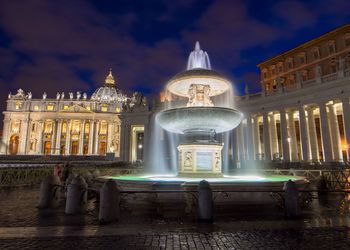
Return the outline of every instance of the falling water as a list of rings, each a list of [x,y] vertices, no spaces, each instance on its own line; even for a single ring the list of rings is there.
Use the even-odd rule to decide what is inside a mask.
[[[150,149],[147,161],[153,174],[173,174],[177,173],[178,167],[178,150],[177,148],[183,136],[181,134],[173,133],[166,131],[157,123],[154,114],[150,125],[151,133],[151,137],[149,141],[150,145]],[[201,69],[206,70],[211,70],[211,65],[208,54],[200,48],[199,42],[196,42],[194,50],[189,55],[187,66],[187,70]],[[167,85],[164,92],[165,94],[165,101],[162,107],[158,109],[156,113],[161,113],[167,110],[188,107],[189,97],[180,96],[171,92]],[[226,174],[229,170],[232,154],[229,153],[230,149],[230,141],[232,137],[230,132],[226,132],[215,136],[217,140],[223,143],[222,156],[222,172]],[[219,95],[211,97],[212,104],[216,107],[234,109],[234,92],[231,83],[227,83],[227,91]],[[172,111],[175,117],[177,117],[177,112]],[[211,82],[199,86],[208,86],[206,84],[213,84]],[[197,106],[203,105],[205,108],[206,104],[201,104]],[[211,118],[209,113],[207,119]],[[187,95],[186,91],[183,95]]]

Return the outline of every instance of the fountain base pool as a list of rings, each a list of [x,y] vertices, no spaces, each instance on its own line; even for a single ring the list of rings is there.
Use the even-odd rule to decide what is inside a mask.
[[[299,189],[306,189],[309,183],[306,178],[299,176],[275,175],[266,176],[256,175],[238,175],[230,176],[224,175],[221,177],[214,176],[198,177],[187,176],[165,175],[126,175],[122,176],[106,176],[100,177],[101,182],[110,179],[114,179],[118,184],[119,190],[127,190],[136,192],[134,196],[126,201],[127,204],[135,209],[140,206],[143,207],[150,207],[154,204],[172,204],[176,207],[184,203],[187,208],[194,206],[196,198],[199,182],[204,179],[209,182],[212,190],[221,192],[214,193],[215,199],[215,204],[229,205],[236,204],[272,204],[276,203],[276,196],[271,194],[276,191],[281,192],[283,189],[284,183],[290,180],[294,181]],[[138,191],[151,191],[164,190],[176,191],[169,193],[157,193],[147,194]],[[180,191],[193,191],[193,194],[183,193]]]

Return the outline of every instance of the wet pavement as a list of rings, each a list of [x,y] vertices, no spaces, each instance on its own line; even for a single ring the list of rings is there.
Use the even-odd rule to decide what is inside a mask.
[[[99,225],[97,203],[93,196],[88,200],[87,211],[84,215],[64,215],[64,202],[59,208],[40,210],[36,208],[39,198],[39,186],[0,190],[0,249],[163,249],[350,249],[350,227],[349,204],[343,199],[334,195],[328,203],[320,205],[317,200],[313,200],[312,204],[304,209],[300,218],[293,220],[287,220],[281,209],[271,206],[239,206],[224,210],[217,208],[215,222],[211,224],[202,224],[196,223],[194,217],[180,212],[163,213],[141,209],[135,212],[123,210],[119,222],[103,226]]]

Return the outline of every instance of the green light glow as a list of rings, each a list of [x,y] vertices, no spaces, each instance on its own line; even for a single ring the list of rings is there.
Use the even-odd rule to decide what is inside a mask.
[[[207,177],[205,178],[201,177],[197,178],[189,177],[180,177],[169,175],[155,176],[157,175],[149,176],[146,175],[142,176],[138,176],[126,175],[124,176],[116,176],[108,177],[115,180],[126,181],[154,182],[198,182],[204,179],[209,182],[216,183],[218,182],[223,183],[233,183],[256,182],[285,182],[289,180],[295,181],[304,179],[304,177],[293,176],[281,175],[276,175],[264,176],[252,175],[230,176],[225,176],[221,178],[213,178]]]

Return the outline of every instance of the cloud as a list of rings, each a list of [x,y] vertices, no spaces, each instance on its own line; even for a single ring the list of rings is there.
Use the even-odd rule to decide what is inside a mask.
[[[86,89],[86,85],[79,78],[78,72],[87,71],[92,72],[91,81],[95,87],[101,86],[108,68],[112,67],[114,73],[119,80],[121,86],[127,89],[136,89],[140,87],[148,89],[154,88],[159,89],[159,82],[163,80],[178,69],[182,60],[182,55],[176,40],[159,40],[152,46],[147,46],[136,41],[127,31],[137,17],[132,13],[124,14],[113,20],[109,17],[105,17],[85,1],[70,1],[58,2],[38,1],[26,2],[4,1],[0,7],[1,21],[2,26],[10,35],[13,41],[8,51],[22,53],[28,56],[31,60],[20,62],[16,70],[16,76],[12,79],[12,87],[24,86],[33,88],[34,92],[38,89],[54,92],[57,88],[77,90]],[[125,25],[128,22],[130,26]]]
[[[240,55],[241,51],[255,46],[271,42],[281,35],[279,30],[256,19],[249,14],[247,7],[244,1],[216,1],[204,12],[199,20],[194,24],[192,30],[184,30],[184,36],[186,41],[193,44],[195,40],[203,41],[211,56],[215,58],[215,63],[212,64],[217,65],[221,68],[226,68],[229,64],[231,68],[237,66],[240,62]]]
[[[276,16],[281,19],[284,24],[290,28],[288,29],[295,30],[300,29],[306,27],[311,27],[316,24],[318,15],[317,10],[314,5],[310,6],[304,2],[296,1],[285,0],[275,4],[275,5],[272,9],[273,12],[276,13]]]
[[[196,0],[188,1],[177,1],[165,0],[160,3],[161,8],[153,8],[152,13],[145,15],[144,10],[130,8],[116,12],[104,12],[88,1],[53,1],[34,0],[30,1],[0,1],[0,33],[3,29],[9,39],[9,45],[0,45],[0,83],[2,92],[14,91],[20,87],[40,96],[45,91],[54,95],[56,91],[92,91],[102,84],[109,67],[113,67],[113,72],[117,80],[117,86],[125,91],[142,90],[152,94],[159,91],[170,77],[185,68],[187,56],[198,39],[204,50],[208,51],[214,68],[222,71],[241,81],[249,83],[252,89],[258,90],[258,73],[255,66],[259,61],[279,52],[269,46],[286,38],[293,39],[298,37],[298,32],[306,27],[310,29],[319,27],[320,20],[325,17],[336,16],[338,23],[350,15],[346,11],[349,4],[346,0],[334,0],[331,5],[326,1],[308,3],[300,1],[276,1],[267,9],[269,18],[259,18],[255,13],[261,11],[254,9],[254,2],[239,0],[231,1],[225,0],[209,2]],[[258,55],[251,56],[246,51],[255,51]]]

